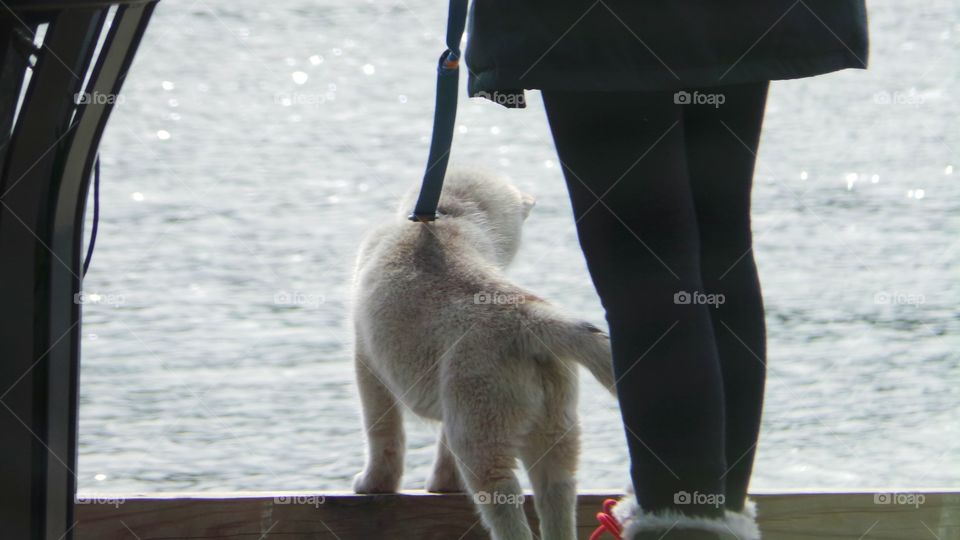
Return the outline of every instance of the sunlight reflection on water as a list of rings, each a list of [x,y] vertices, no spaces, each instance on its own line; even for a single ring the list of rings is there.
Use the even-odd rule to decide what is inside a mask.
[[[364,456],[350,357],[348,287],[354,252],[362,232],[394,211],[397,198],[422,172],[432,115],[433,67],[446,13],[424,0],[392,4],[297,0],[273,5],[243,0],[221,5],[166,0],[159,5],[103,142],[103,213],[97,251],[85,289],[105,300],[84,304],[80,488],[104,490],[347,489]],[[754,227],[768,314],[770,378],[754,488],[849,488],[892,485],[955,486],[960,483],[958,330],[960,193],[954,173],[960,141],[955,125],[960,33],[951,23],[960,13],[954,3],[936,0],[908,12],[886,3],[872,3],[872,70],[773,85],[756,179]],[[492,164],[538,198],[512,278],[601,327],[604,317],[585,270],[538,93],[530,92],[528,110],[510,111],[479,100],[462,100],[453,161]],[[625,445],[615,404],[585,376],[580,408],[584,424],[580,487],[623,487],[626,477]],[[407,487],[422,487],[433,455],[435,427],[414,419],[408,423]]]

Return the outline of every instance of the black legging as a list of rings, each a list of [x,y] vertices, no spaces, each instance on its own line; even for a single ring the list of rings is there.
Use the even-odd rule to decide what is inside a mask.
[[[640,506],[649,511],[671,509],[688,514],[719,516],[724,509],[742,510],[751,472],[760,423],[765,375],[765,328],[761,294],[751,246],[750,191],[768,84],[762,83],[687,90],[691,105],[673,92],[588,93],[543,91],[546,111],[570,195],[580,243],[609,325],[620,404],[631,458],[631,474]],[[719,493],[725,496],[725,505],[716,505]]]

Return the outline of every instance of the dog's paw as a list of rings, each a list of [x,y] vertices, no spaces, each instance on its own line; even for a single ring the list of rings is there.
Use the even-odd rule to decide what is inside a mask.
[[[389,475],[381,474],[371,474],[365,471],[355,475],[353,482],[353,489],[356,494],[371,494],[394,493],[398,491],[399,483],[399,479],[390,477]]]
[[[428,480],[426,486],[426,491],[433,493],[463,493],[466,491],[460,484],[459,480],[455,475],[442,478],[432,475]]]
[[[443,494],[448,493],[465,493],[465,490],[457,483],[442,483],[434,482],[431,478],[426,487],[426,492]]]
[[[450,470],[445,469],[441,470],[434,470],[427,481],[426,488],[426,492],[437,493],[462,493],[466,491],[460,483],[458,474],[455,469]]]

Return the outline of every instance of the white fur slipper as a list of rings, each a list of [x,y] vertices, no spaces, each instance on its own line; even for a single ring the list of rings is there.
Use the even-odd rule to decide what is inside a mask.
[[[717,533],[723,538],[742,540],[760,540],[761,536],[756,520],[756,507],[754,502],[748,499],[742,512],[725,511],[724,518],[691,517],[672,511],[649,513],[641,510],[631,489],[627,494],[614,504],[605,507],[605,513],[617,521],[613,528],[618,528],[620,537],[624,540],[631,540],[639,532],[665,532],[672,529],[693,529]],[[601,533],[603,526],[596,532]],[[608,525],[607,530],[613,532]],[[601,518],[601,525],[605,522]],[[600,538],[598,533],[595,537]]]

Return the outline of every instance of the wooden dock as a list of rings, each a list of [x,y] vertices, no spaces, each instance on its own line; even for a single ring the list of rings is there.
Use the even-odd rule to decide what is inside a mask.
[[[345,492],[263,492],[124,494],[82,493],[78,496],[76,533],[79,540],[264,539],[359,540],[376,539],[425,540],[479,540],[488,538],[467,495],[440,495],[411,491],[393,495],[360,496]],[[849,540],[960,540],[960,491],[900,490],[893,492],[818,492],[758,493],[751,496],[758,504],[759,520],[764,540]],[[605,498],[618,496],[614,492],[583,491],[578,502],[579,537],[585,540],[596,525],[594,517]],[[535,531],[536,520],[531,497],[526,498],[524,506]]]

